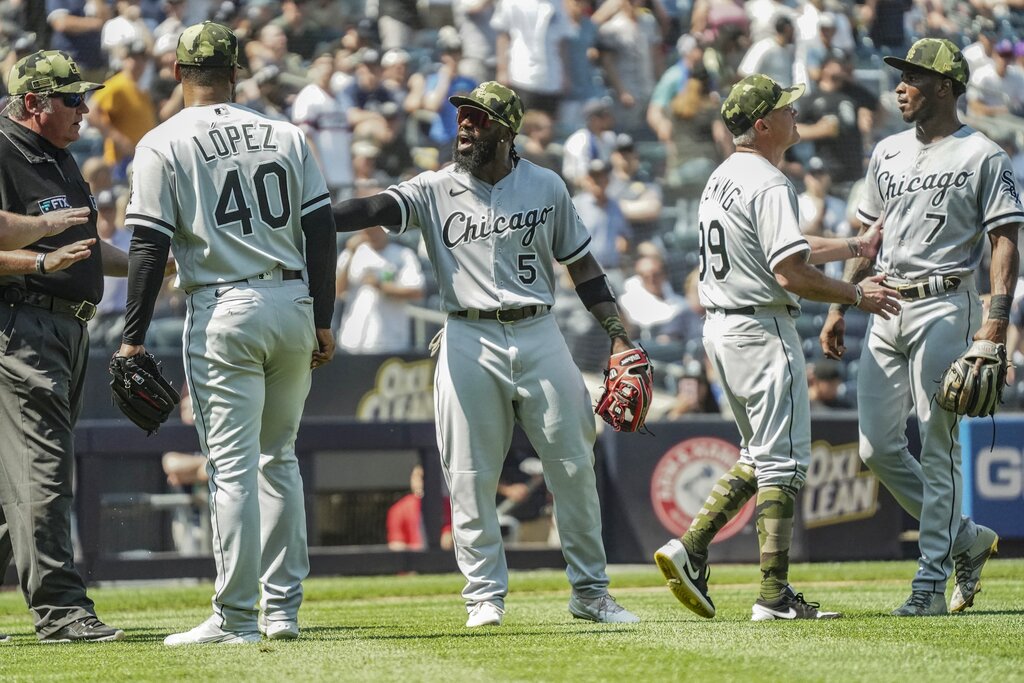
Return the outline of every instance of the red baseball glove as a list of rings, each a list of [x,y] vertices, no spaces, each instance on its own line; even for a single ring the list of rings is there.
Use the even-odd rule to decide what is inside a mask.
[[[605,384],[602,396],[594,412],[617,431],[635,432],[643,427],[652,400],[653,390],[653,368],[645,351],[640,347],[611,355],[605,374]]]

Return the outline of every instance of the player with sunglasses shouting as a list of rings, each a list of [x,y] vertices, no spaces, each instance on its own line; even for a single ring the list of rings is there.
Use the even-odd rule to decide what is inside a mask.
[[[436,172],[425,172],[372,197],[348,200],[335,207],[335,224],[343,232],[384,224],[392,233],[420,228],[448,317],[440,341],[434,389],[438,446],[451,496],[455,557],[467,581],[463,593],[468,613],[467,628],[502,624],[508,585],[508,573],[495,504],[496,489],[516,421],[523,427],[544,466],[544,474],[555,501],[555,517],[572,590],[568,609],[575,617],[600,622],[637,623],[637,617],[617,604],[609,594],[594,465],[595,422],[588,391],[551,314],[556,280],[553,261],[565,265],[584,304],[606,328],[613,353],[632,348],[603,272],[590,252],[590,235],[574,211],[565,183],[554,173],[519,158],[512,145],[525,111],[517,93],[496,82],[485,82],[467,94],[449,98],[457,108],[458,130],[453,149],[454,164]]]

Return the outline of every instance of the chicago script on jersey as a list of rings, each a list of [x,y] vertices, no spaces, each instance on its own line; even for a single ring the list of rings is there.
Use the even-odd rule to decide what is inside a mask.
[[[200,141],[198,136],[193,136],[192,140],[198,148],[204,161],[208,163],[220,158],[224,158],[237,155],[242,151],[252,152],[263,151],[276,151],[278,148],[274,140],[274,128],[268,124],[245,123],[239,126],[233,125],[225,125],[212,128],[206,132],[209,140],[206,146]]]
[[[950,189],[961,189],[967,186],[969,180],[977,171],[968,171],[933,173],[926,176],[910,176],[903,174],[898,177],[888,171],[882,171],[877,177],[878,190],[884,201],[888,201],[908,193],[936,191],[931,200],[931,206],[940,207]]]
[[[492,235],[500,235],[508,231],[515,232],[525,230],[522,236],[522,246],[527,247],[532,243],[537,227],[544,224],[549,214],[554,211],[554,204],[543,208],[517,212],[509,215],[496,215],[492,225],[486,216],[477,219],[461,211],[457,211],[449,215],[443,224],[442,235],[443,242],[450,250],[460,245],[486,239]]]

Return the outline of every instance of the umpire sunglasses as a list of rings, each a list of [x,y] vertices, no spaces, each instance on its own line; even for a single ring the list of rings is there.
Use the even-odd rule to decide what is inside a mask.
[[[85,98],[84,93],[60,93],[59,98],[63,103],[66,106],[70,108],[77,108],[82,104]]]

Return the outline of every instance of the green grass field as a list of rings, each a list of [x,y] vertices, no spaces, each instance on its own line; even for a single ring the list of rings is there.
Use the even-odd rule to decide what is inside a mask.
[[[750,607],[756,595],[756,566],[712,565],[711,588],[719,613],[713,621],[700,619],[674,601],[655,567],[611,567],[613,595],[644,620],[639,625],[603,625],[572,619],[567,611],[568,587],[561,571],[513,572],[504,626],[472,630],[464,629],[465,612],[458,594],[463,582],[458,575],[308,579],[300,640],[253,645],[164,648],[163,636],[196,625],[208,616],[211,586],[129,585],[92,589],[101,618],[128,631],[125,642],[103,644],[43,645],[36,642],[20,592],[0,592],[0,631],[12,634],[11,642],[0,644],[0,681],[296,681],[623,681],[658,683],[669,681],[985,681],[989,683],[1024,680],[1024,560],[993,560],[987,565],[977,606],[958,616],[901,620],[886,615],[907,596],[914,566],[911,562],[795,565],[790,580],[810,599],[847,614],[843,620],[820,622],[749,622]]]

